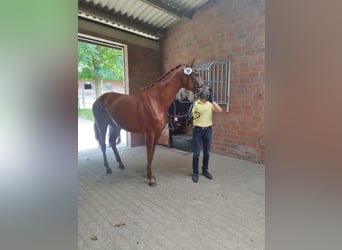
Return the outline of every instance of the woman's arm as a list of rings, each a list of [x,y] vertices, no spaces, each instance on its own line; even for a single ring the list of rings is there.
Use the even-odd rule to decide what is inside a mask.
[[[212,102],[214,109],[215,112],[222,112],[222,108],[214,101],[212,101]]]

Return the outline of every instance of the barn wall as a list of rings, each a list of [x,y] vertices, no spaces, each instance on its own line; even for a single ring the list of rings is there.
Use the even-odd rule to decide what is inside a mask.
[[[265,111],[264,107],[265,101],[265,0],[216,0],[207,4],[190,20],[186,20],[171,28],[161,43],[163,68],[164,72],[176,64],[189,62],[194,56],[197,63],[232,60],[231,73],[231,88],[230,113],[225,112],[226,107],[222,106],[224,112],[214,114],[214,130],[212,152],[263,163],[265,157],[264,152],[265,145],[264,141],[265,135]]]

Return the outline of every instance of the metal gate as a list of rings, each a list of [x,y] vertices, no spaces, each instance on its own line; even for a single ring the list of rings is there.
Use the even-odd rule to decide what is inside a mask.
[[[210,84],[211,91],[213,100],[219,104],[226,105],[226,112],[229,112],[230,88],[230,75],[231,61],[230,61],[217,62],[219,61],[214,61],[193,66],[199,71],[201,78]]]

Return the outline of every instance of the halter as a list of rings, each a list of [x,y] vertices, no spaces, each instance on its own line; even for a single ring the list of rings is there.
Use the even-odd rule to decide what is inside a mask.
[[[208,87],[207,83],[205,81],[204,83],[200,85],[193,75],[192,76],[193,71],[191,67],[187,66],[186,66],[184,70],[184,74],[186,74],[192,81],[195,87],[195,90],[193,92],[197,95],[199,95],[204,89],[202,88],[207,87]]]

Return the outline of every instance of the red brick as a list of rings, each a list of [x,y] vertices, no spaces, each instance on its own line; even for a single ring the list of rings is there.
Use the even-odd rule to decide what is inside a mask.
[[[259,75],[259,73],[257,72],[250,72],[249,74],[249,78],[258,77]]]
[[[239,72],[242,73],[248,72],[251,70],[247,67],[240,67],[240,68]]]
[[[241,51],[241,46],[233,46],[233,52],[237,52]]]
[[[238,77],[241,79],[248,79],[249,78],[249,74],[245,73],[242,73],[238,74]]]
[[[239,66],[242,67],[248,67],[249,66],[248,62],[243,62],[242,64],[241,62]]]
[[[252,110],[263,110],[263,107],[260,105],[253,105],[252,108]]]
[[[260,65],[264,66],[265,64],[265,60],[257,60],[256,63],[256,65]]]
[[[260,64],[257,66],[255,66],[251,67],[251,71],[263,71],[264,69],[264,65]],[[259,60],[259,62],[261,61],[263,60]]]

